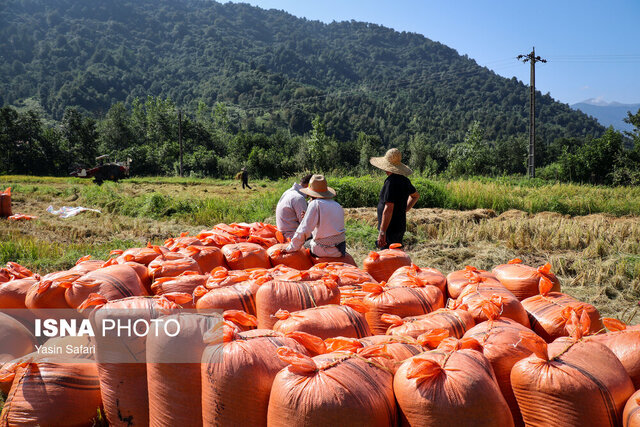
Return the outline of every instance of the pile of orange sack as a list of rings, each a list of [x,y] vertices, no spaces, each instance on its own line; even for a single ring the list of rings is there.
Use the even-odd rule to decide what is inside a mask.
[[[0,419],[3,425],[84,425],[94,423],[99,412],[113,425],[397,426],[473,425],[478,426],[640,426],[640,326],[628,326],[615,319],[601,318],[596,308],[561,292],[560,283],[548,264],[535,268],[514,259],[487,272],[471,267],[445,275],[436,269],[418,266],[398,247],[370,253],[360,269],[349,255],[339,260],[315,259],[305,250],[287,254],[283,237],[271,224],[219,224],[194,236],[185,235],[167,240],[164,245],[112,251],[110,260],[80,259],[72,269],[41,276],[11,261],[0,272],[0,308],[5,313],[37,313],[39,309],[69,308],[98,313],[129,307],[144,311],[146,317],[181,316],[189,326],[176,341],[150,337],[140,344],[148,359],[178,349],[201,363],[98,363],[100,351],[75,362],[37,354],[35,346],[42,344],[25,325],[25,319],[0,313],[0,337],[13,345],[4,347],[0,359],[0,389],[7,395]],[[222,322],[208,314],[212,309],[223,310]],[[219,339],[212,331],[222,328]]]

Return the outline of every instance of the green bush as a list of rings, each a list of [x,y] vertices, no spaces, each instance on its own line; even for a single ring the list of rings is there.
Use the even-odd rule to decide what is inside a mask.
[[[368,207],[372,207],[377,206],[380,192],[386,177],[366,175],[367,176],[354,177],[328,178],[328,184],[336,190],[337,194],[336,200],[345,208]],[[410,178],[420,195],[420,197],[416,205],[417,208],[430,207],[446,207],[450,202],[443,182],[437,182],[421,177]]]

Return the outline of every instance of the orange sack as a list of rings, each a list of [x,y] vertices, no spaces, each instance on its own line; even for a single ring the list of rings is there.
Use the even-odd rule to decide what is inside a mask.
[[[492,272],[500,282],[516,296],[521,301],[529,297],[539,294],[539,284],[540,278],[544,277],[551,281],[553,285],[551,291],[556,292],[560,292],[560,283],[556,276],[550,271],[552,267],[548,263],[543,266],[536,268],[522,264],[519,259],[515,259],[506,264],[499,265],[493,268]]]
[[[1,367],[4,363],[23,356],[35,351],[36,339],[28,329],[18,321],[10,316],[0,312],[0,365]],[[7,394],[11,386],[12,381],[0,379],[0,391]]]
[[[482,347],[482,352],[491,364],[501,391],[510,409],[516,426],[524,426],[523,420],[512,389],[510,376],[513,365],[520,360],[530,355],[533,352],[523,345],[519,334],[523,331],[531,331],[518,323],[508,318],[499,318],[496,310],[492,319],[481,323],[467,331],[464,337],[476,339]]]
[[[368,355],[371,359],[395,373],[399,365],[406,359],[421,353],[425,350],[416,340],[409,337],[382,335],[376,335],[359,339],[340,337],[330,338],[325,341],[327,352],[342,351],[352,352],[361,355]],[[369,354],[370,351],[376,354]]]
[[[35,316],[32,312],[26,310],[26,298],[30,289],[38,280],[40,276],[34,275],[34,276],[22,279],[17,279],[6,282],[0,282],[0,308],[5,313],[22,322],[30,328],[32,327]]]
[[[253,268],[263,268],[267,269],[272,268],[266,250],[258,244],[245,242],[245,243],[228,244],[222,247],[222,252],[226,260],[227,264],[231,270],[241,270]]]
[[[365,316],[371,330],[373,334],[385,334],[389,325],[380,318],[384,314],[390,314],[402,317],[412,316],[426,314],[444,307],[444,298],[442,293],[436,286],[414,287],[385,287],[381,284],[371,284],[363,284],[363,290],[369,292],[362,300],[367,309]]]
[[[104,262],[100,260],[90,260],[90,255],[79,259],[77,264],[69,270],[51,273],[44,276],[37,282],[33,284],[26,295],[25,304],[28,309],[70,308],[65,298],[66,287],[71,283],[88,273],[101,268]],[[65,287],[60,285],[65,283]]]
[[[302,248],[295,252],[284,252],[284,249],[289,245],[285,243],[281,243],[272,246],[266,250],[272,266],[283,265],[303,271],[310,269],[313,265],[310,255],[306,249]]]
[[[66,360],[62,362],[56,362],[55,358],[43,358],[36,361],[13,367],[14,380],[0,417],[0,425],[6,426],[27,425],[58,426],[73,426],[92,425],[98,415],[98,411],[101,407],[100,387],[95,363],[90,363],[83,361]]]
[[[278,310],[285,310],[292,312],[329,304],[339,304],[340,300],[340,291],[335,280],[326,277],[324,280],[310,281],[287,281],[275,280],[264,283],[257,291],[256,298],[256,303],[258,323],[258,328],[265,329],[271,329],[279,319],[274,316]]]
[[[203,273],[195,259],[178,252],[168,252],[161,254],[150,263],[148,267],[148,273],[152,281],[162,277],[175,277],[185,272],[195,272],[199,274]]]
[[[411,265],[411,259],[405,252],[399,249],[400,244],[392,244],[389,249],[385,249],[377,252],[373,251],[369,253],[368,257],[364,261],[363,266],[363,270],[371,274],[376,281],[387,281],[394,272],[401,267]]]
[[[375,346],[384,346],[384,354],[374,360],[389,368],[395,373],[403,361],[418,354],[424,352],[424,348],[414,339],[407,337],[384,335],[373,335],[373,336],[362,338],[358,340],[362,345],[364,349]]]
[[[138,425],[145,426],[149,424],[149,409],[146,361],[146,336],[138,337],[134,334],[125,334],[122,338],[116,337],[106,340],[96,339],[96,359],[98,363],[98,372],[100,380],[100,387],[106,418],[110,425],[120,426],[129,425]],[[139,296],[107,302],[104,298],[93,297],[86,302],[91,304],[95,303],[97,308],[91,313],[98,325],[104,324],[105,319],[119,320],[122,324],[128,319],[132,322],[142,319],[148,322],[179,307],[163,297],[150,297]],[[109,359],[115,351],[118,359]]]
[[[474,340],[458,342],[454,340],[447,346],[440,345],[438,349],[426,352],[408,359],[399,367],[394,378],[394,391],[400,410],[401,426],[443,426],[447,425],[474,426],[513,426],[511,414],[497,384],[489,361],[478,351],[465,347],[478,344]]]
[[[172,337],[161,327],[158,334],[149,334],[146,344],[147,362],[147,380],[149,399],[149,426],[173,426],[177,425],[194,426],[202,425],[201,358],[206,345],[203,338],[206,332],[222,324],[222,317],[190,313],[182,313],[159,318],[168,324],[179,325],[180,333]],[[173,329],[167,332],[173,335]]]
[[[624,408],[623,417],[623,427],[640,427],[640,389],[630,397],[627,402]]]
[[[482,282],[489,285],[499,285],[500,283],[493,274],[484,270],[477,269],[476,267],[470,266],[466,266],[464,270],[453,271],[446,276],[448,293],[450,298],[457,298],[465,287],[471,284]]]
[[[277,373],[288,365],[277,357],[276,351],[278,347],[285,346],[307,354],[305,347],[296,340],[274,331],[257,329],[249,332],[225,333],[225,343],[212,343],[204,350],[201,368],[202,394],[202,412],[204,424],[208,426],[231,426],[236,425],[267,426],[267,409],[273,381]]]
[[[636,389],[640,389],[640,329],[627,329],[625,324],[620,325],[621,322],[611,319],[606,318],[602,320],[605,325],[611,332],[604,334],[590,336],[585,339],[596,342],[604,345],[612,351],[618,358],[631,378]]]
[[[12,216],[11,195],[11,187],[10,187],[0,193],[0,218],[6,218]]]
[[[535,353],[516,363],[511,371],[511,383],[526,426],[619,426],[622,422],[623,407],[634,391],[632,382],[619,360],[607,347],[592,341],[583,340],[579,334],[574,337],[562,337],[549,344],[532,332],[521,333],[522,342]],[[589,330],[588,316],[583,312],[580,321],[580,335]]]
[[[196,245],[198,246],[204,244],[198,237],[192,236],[188,236],[188,233],[182,233],[181,237],[167,239],[164,243],[164,246],[170,250],[176,250],[181,248],[185,248],[192,245]]]
[[[371,332],[363,314],[359,312],[347,305],[325,305],[290,313],[284,310],[275,313],[279,320],[273,327],[273,329],[284,333],[296,331],[306,332],[324,339],[341,336],[351,338],[363,338],[371,335]]]
[[[336,352],[320,355],[312,358],[285,347],[280,347],[277,352],[280,358],[290,365],[279,372],[274,379],[268,409],[268,425],[273,427],[282,426],[323,426],[395,426],[397,421],[397,412],[393,392],[393,374],[387,369],[363,356],[348,352]]]
[[[162,277],[153,282],[151,286],[151,290],[154,295],[159,295],[168,294],[174,292],[182,292],[192,294],[197,287],[205,285],[210,276],[196,273],[194,272],[186,272],[174,277]]]
[[[93,271],[70,283],[59,285],[64,287],[68,287],[65,293],[65,298],[69,306],[73,308],[79,307],[92,293],[96,293],[109,300],[115,300],[128,297],[148,295],[148,294],[141,281],[139,276],[134,268],[125,264],[116,264]]]
[[[442,293],[446,300],[447,292],[447,283],[446,278],[442,273],[435,269],[431,268],[421,268],[414,264],[409,265],[411,266],[404,266],[397,269],[389,278],[386,285],[390,287],[406,286],[413,287],[436,286]]]
[[[331,263],[340,263],[349,265],[354,267],[358,267],[353,257],[347,252],[344,256],[338,257],[316,257],[311,254],[311,259],[314,265],[318,264]]]
[[[33,335],[27,328],[14,318],[0,311],[0,364],[28,354],[35,350],[34,346],[38,343]]]
[[[289,269],[289,267],[284,267],[282,264],[269,270],[269,274],[275,279],[282,281],[314,281],[319,280],[325,277],[331,277],[340,280],[336,275],[332,275],[323,271],[310,269],[310,270],[301,271],[294,269]],[[289,270],[283,270],[283,268],[287,269]]]
[[[224,267],[218,267],[210,272],[210,276],[205,286],[209,289],[226,286],[243,282],[251,279],[251,272],[243,270],[230,270]]]
[[[25,302],[28,291],[39,279],[30,276],[29,278],[11,280],[6,282],[0,283],[0,309],[25,309],[26,307]]]
[[[452,308],[456,308],[467,305],[467,310],[473,315],[475,323],[477,324],[489,319],[484,308],[488,300],[495,305],[503,318],[509,318],[519,323],[528,328],[530,327],[528,315],[524,307],[512,293],[501,285],[493,285],[482,282],[465,287],[461,294],[452,304]]]
[[[385,322],[389,325],[386,334],[390,335],[405,336],[416,338],[421,335],[435,329],[443,329],[448,331],[450,337],[462,338],[468,329],[472,328],[475,324],[473,317],[468,311],[461,309],[450,309],[444,308],[424,315],[401,318],[397,316],[382,316],[381,320]]]
[[[150,287],[154,279],[150,276],[148,267],[138,263],[130,261],[123,264],[132,267],[136,271],[147,294],[153,294]],[[106,267],[110,265],[118,264],[114,261],[108,261],[102,267]]]
[[[377,282],[370,274],[363,271],[353,265],[341,262],[322,262],[314,265],[307,273],[314,273],[319,272],[325,274],[337,276],[337,282],[340,287],[345,286],[351,286],[369,282]]]
[[[148,244],[148,246],[140,248],[131,248],[124,251],[120,250],[115,250],[111,251],[111,255],[119,255],[116,259],[117,263],[122,264],[126,262],[135,262],[147,266],[162,253],[170,252],[168,248],[161,246],[155,246]]]
[[[547,342],[551,342],[560,337],[570,335],[566,329],[567,322],[571,317],[571,313],[575,311],[579,316],[583,311],[587,313],[591,321],[591,334],[596,333],[604,329],[598,310],[590,304],[579,301],[569,295],[557,292],[551,292],[553,285],[549,280],[543,277],[540,281],[540,295],[536,295],[523,300],[522,304],[530,316],[532,329]]]
[[[196,298],[196,303],[195,307],[200,311],[215,310],[213,309],[224,310],[241,310],[255,316],[256,314],[256,294],[260,286],[256,281],[248,280],[243,282],[227,286],[219,287],[209,290],[203,287],[197,288],[194,292],[194,298]]]
[[[88,273],[95,270],[104,267],[104,261],[97,259],[91,259],[91,255],[87,255],[80,258],[76,261],[76,265],[68,271],[78,272],[84,274]]]
[[[215,268],[221,266],[227,267],[226,262],[221,250],[214,246],[202,246],[192,245],[185,248],[181,248],[178,252],[195,260],[199,267],[201,272],[205,274],[210,272]]]

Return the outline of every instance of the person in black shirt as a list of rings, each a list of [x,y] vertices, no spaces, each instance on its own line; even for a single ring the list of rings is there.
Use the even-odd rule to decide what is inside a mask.
[[[377,212],[379,234],[377,240],[377,246],[381,249],[388,248],[391,243],[402,243],[403,237],[406,230],[406,213],[415,205],[420,195],[407,177],[413,171],[401,162],[403,156],[397,148],[389,149],[384,157],[374,157],[369,160],[372,165],[385,171],[388,176],[384,183],[380,194]]]
[[[241,173],[242,187],[244,190],[245,186],[250,189],[253,189],[249,186],[248,181],[248,173],[246,167],[244,167],[241,169]]]

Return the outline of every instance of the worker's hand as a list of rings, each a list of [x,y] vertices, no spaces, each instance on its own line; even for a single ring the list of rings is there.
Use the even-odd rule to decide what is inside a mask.
[[[380,231],[378,235],[377,242],[377,244],[378,248],[382,248],[386,246],[386,235],[384,232]]]
[[[290,243],[283,249],[283,252],[287,253],[294,252],[293,245],[294,244]]]

